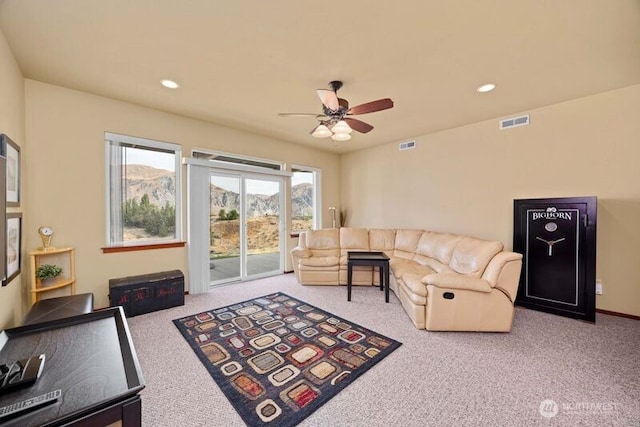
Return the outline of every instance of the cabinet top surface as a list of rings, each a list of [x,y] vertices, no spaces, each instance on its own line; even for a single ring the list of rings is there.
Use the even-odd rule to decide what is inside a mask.
[[[9,425],[61,425],[99,409],[124,400],[138,393],[144,388],[144,380],[122,308],[108,308],[102,312],[94,312],[0,331],[0,337],[5,339],[0,346],[0,363],[22,359],[29,355],[46,354],[46,362],[41,376],[34,384],[0,395],[0,406],[8,405],[58,389],[62,390],[63,396],[59,404],[48,405],[14,420],[9,421]],[[66,341],[70,345],[60,346],[61,341]]]

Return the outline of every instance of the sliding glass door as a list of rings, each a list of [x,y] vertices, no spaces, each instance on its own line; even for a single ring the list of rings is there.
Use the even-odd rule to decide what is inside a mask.
[[[246,243],[247,247],[246,268],[248,276],[260,275],[277,270],[282,271],[281,264],[281,239],[280,232],[283,228],[281,224],[281,210],[282,190],[281,179],[249,178],[245,180],[246,208],[247,214],[245,219],[246,229]]]
[[[241,191],[241,177],[238,175],[211,173],[210,177],[209,194],[210,203],[209,222],[210,247],[209,254],[210,280],[211,284],[240,280],[241,276],[240,262],[241,258],[241,242],[240,215],[242,211],[240,195]]]
[[[210,174],[209,193],[209,273],[210,285],[214,285],[278,274],[283,271],[282,238],[283,227],[281,214],[283,202],[282,192],[283,182],[282,178],[243,173],[227,173],[212,170]]]

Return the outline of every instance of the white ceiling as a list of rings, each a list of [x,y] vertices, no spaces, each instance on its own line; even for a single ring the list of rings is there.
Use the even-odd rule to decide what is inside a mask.
[[[640,0],[428,0],[315,2],[287,0],[0,0],[0,26],[26,78],[118,99],[322,149],[342,153],[393,141],[398,141],[491,118],[504,117],[538,107],[640,83]],[[308,133],[317,123],[314,118],[281,118],[279,112],[322,112],[315,90],[333,80],[345,81],[339,95],[354,105],[389,96],[396,103],[393,109],[357,117],[375,126],[375,130],[342,143],[311,137]],[[165,78],[176,80],[181,86],[179,90],[167,90],[158,83]],[[474,90],[486,82],[496,83],[496,91],[481,95]]]

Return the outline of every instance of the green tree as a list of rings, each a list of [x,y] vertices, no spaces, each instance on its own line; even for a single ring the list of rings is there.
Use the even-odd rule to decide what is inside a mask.
[[[175,207],[170,205],[167,201],[165,205],[162,209],[161,213],[165,223],[169,227],[175,229],[175,220],[176,222],[175,213]]]
[[[218,220],[223,221],[230,220],[234,220],[239,218],[239,214],[237,210],[235,209],[234,209],[227,213],[225,209],[220,209],[219,213],[218,214]]]
[[[124,202],[123,211],[123,219],[124,225],[129,226],[133,226],[134,220],[139,211],[139,205],[135,199],[129,199]]]
[[[234,210],[230,211],[226,218],[228,220],[235,220],[239,218],[239,214],[237,210],[233,209]]]
[[[153,236],[164,237],[175,232],[175,207],[170,205],[168,202],[162,208],[150,202],[149,195],[143,195],[139,204],[135,199],[126,200],[123,204],[123,222],[125,226],[133,227],[144,228],[146,232]]]

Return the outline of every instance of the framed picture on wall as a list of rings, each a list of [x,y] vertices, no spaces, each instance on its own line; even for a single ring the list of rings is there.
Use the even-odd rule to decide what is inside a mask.
[[[2,283],[3,287],[13,280],[21,271],[21,250],[22,218],[22,213],[6,213],[7,223],[6,234],[7,238],[6,247],[7,254],[6,267],[6,280]]]
[[[6,135],[2,134],[2,143],[6,148],[6,201],[8,207],[15,207],[20,206],[20,147]]]

